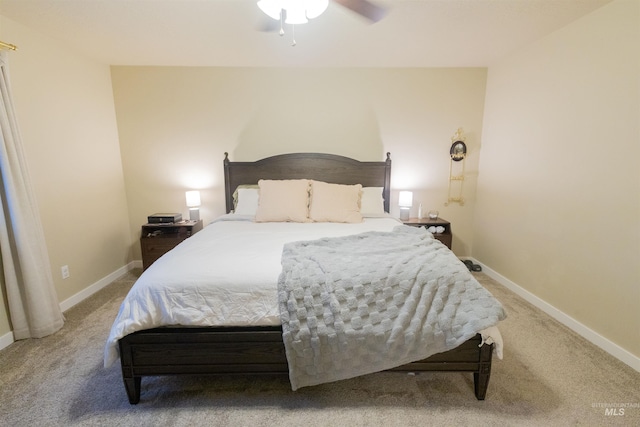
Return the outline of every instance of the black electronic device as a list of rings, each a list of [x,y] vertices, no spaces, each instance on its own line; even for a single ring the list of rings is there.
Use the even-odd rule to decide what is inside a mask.
[[[167,223],[176,223],[182,220],[182,213],[156,213],[148,216],[148,223],[152,224]]]

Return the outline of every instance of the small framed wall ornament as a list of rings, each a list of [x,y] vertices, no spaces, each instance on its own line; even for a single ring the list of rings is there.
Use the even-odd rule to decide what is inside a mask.
[[[452,160],[458,162],[466,158],[467,149],[466,144],[462,141],[458,140],[453,142],[450,149],[450,155]]]
[[[465,176],[465,161],[467,152],[467,148],[463,129],[459,128],[451,139],[452,143],[450,147],[450,163],[449,174],[448,197],[445,206],[447,206],[451,203],[459,203],[462,207],[464,204],[464,200],[462,196],[463,184]]]

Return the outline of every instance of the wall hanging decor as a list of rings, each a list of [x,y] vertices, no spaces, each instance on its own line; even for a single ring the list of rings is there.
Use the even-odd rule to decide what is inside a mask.
[[[464,198],[462,197],[463,185],[465,177],[465,163],[467,151],[463,129],[459,128],[451,139],[452,143],[450,149],[450,164],[449,173],[448,196],[445,206],[447,206],[451,203],[459,203],[462,207],[464,204]]]

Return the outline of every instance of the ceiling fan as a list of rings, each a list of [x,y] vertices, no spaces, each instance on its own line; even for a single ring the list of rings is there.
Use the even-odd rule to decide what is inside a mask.
[[[307,23],[309,19],[313,19],[321,15],[327,8],[329,0],[259,0],[257,3],[258,7],[267,15],[280,24],[280,35],[284,35],[283,24],[289,24],[293,25]],[[352,11],[373,23],[380,21],[387,13],[386,9],[368,0],[331,0],[334,2]],[[276,22],[272,21],[262,27],[262,31],[271,31],[277,29]]]
[[[334,2],[339,4],[344,7],[351,10],[356,13],[373,22],[377,22],[386,16],[387,10],[380,6],[367,0],[333,0]]]

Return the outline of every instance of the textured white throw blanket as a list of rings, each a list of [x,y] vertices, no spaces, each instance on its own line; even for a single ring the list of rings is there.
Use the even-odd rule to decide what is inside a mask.
[[[455,255],[423,229],[399,225],[394,232],[368,232],[351,236],[290,243],[284,246],[278,289],[279,306],[292,389],[349,378],[388,369],[422,359],[455,348],[482,330],[495,325],[506,316],[501,304],[477,282]]]

